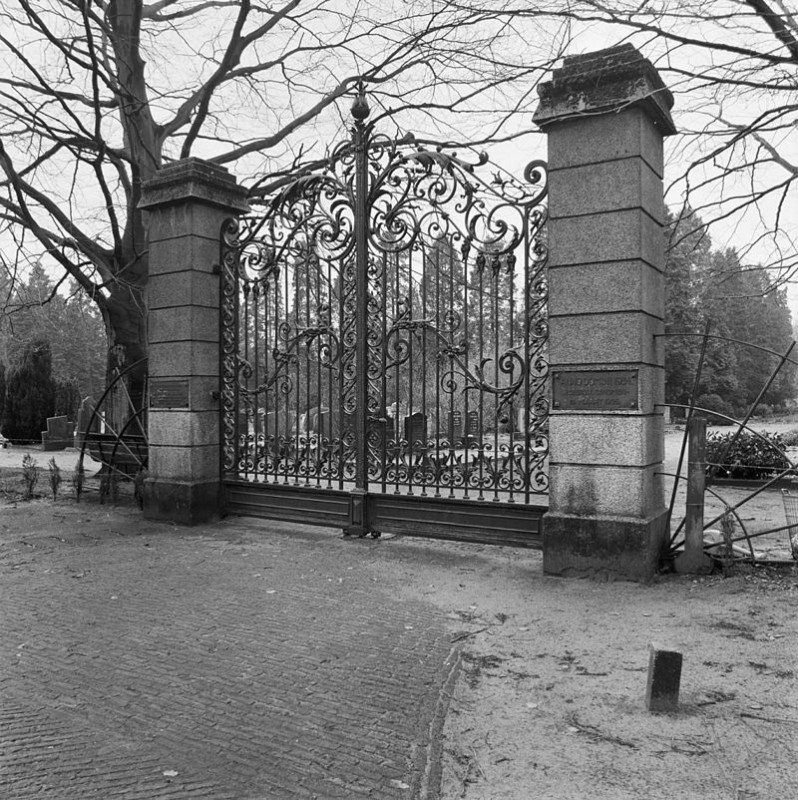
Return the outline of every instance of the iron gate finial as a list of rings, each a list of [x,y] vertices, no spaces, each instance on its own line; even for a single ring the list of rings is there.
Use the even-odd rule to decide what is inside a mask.
[[[352,117],[358,122],[362,123],[370,115],[370,109],[366,97],[366,91],[364,82],[361,78],[356,85],[357,93],[352,105],[351,110]]]

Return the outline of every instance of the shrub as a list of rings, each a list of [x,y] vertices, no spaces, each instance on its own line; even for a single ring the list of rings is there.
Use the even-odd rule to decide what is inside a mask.
[[[62,477],[60,468],[56,462],[55,457],[52,457],[48,463],[48,477],[51,490],[54,501],[57,500],[58,492],[62,481]]]
[[[782,440],[785,447],[798,447],[798,429],[793,429],[786,432],[781,435]]]
[[[2,432],[7,439],[18,441],[41,441],[41,431],[45,429],[47,417],[52,416],[54,397],[54,385],[51,373],[51,352],[49,343],[45,340],[31,341],[26,345],[19,363],[9,370],[6,380],[6,399],[2,424]]]
[[[28,453],[23,457],[22,466],[22,478],[26,491],[26,499],[29,500],[33,498],[34,491],[39,479],[39,468],[35,459]]]
[[[732,423],[724,417],[734,417],[734,409],[731,404],[716,394],[706,394],[700,396],[695,404],[697,407],[725,415],[722,417],[710,413],[706,414],[708,423],[713,423],[719,425],[728,425]]]
[[[763,433],[760,437],[748,432],[742,432],[730,451],[724,455],[728,443],[733,439],[734,433],[717,433],[707,434],[706,458],[708,471],[713,471],[716,478],[755,479],[771,477],[789,468],[790,463],[783,451],[785,446],[782,437],[776,433]],[[720,458],[724,458],[724,463],[720,465]]]

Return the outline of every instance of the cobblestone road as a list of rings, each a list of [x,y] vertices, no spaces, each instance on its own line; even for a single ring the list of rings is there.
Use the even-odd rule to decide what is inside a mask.
[[[433,798],[437,796],[437,738],[456,664],[440,613],[424,604],[392,599],[364,563],[363,549],[379,543],[342,542],[329,532],[276,530],[277,523],[228,521],[197,530],[145,523],[135,511],[81,504],[0,507],[1,643],[0,796],[13,800],[28,798],[304,798]]]

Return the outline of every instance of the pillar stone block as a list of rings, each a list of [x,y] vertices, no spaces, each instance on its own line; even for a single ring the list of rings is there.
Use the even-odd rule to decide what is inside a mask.
[[[656,318],[661,302],[662,280],[659,271],[652,267],[643,270],[636,260],[605,262],[600,265],[589,263],[549,269],[549,280],[557,283],[558,289],[554,303],[549,302],[549,312],[557,317],[579,314],[618,312],[644,312]]]
[[[540,103],[533,119],[548,136],[550,267],[549,271],[550,361],[554,390],[550,429],[550,505],[543,522],[544,571],[551,574],[645,580],[652,578],[666,540],[666,512],[661,471],[663,444],[664,361],[661,340],[664,314],[663,187],[663,137],[676,132],[669,112],[674,100],[651,63],[629,44],[567,59],[539,89]]]
[[[149,474],[145,484],[144,517],[196,525],[219,515],[221,493],[220,489],[219,372],[219,279],[217,267],[222,222],[247,210],[245,193],[227,170],[193,157],[170,164],[144,185],[140,207],[148,211],[150,274],[147,292],[150,393],[148,413],[149,453]]]

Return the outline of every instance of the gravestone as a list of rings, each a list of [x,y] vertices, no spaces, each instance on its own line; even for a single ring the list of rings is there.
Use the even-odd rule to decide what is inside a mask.
[[[387,418],[376,418],[368,420],[367,427],[367,432],[369,444],[373,447],[377,449],[379,454],[383,454],[388,438],[388,433],[393,430],[391,424]]]
[[[63,450],[72,445],[74,440],[74,432],[67,416],[47,417],[47,430],[41,432],[43,451],[52,451]]]
[[[450,442],[455,442],[459,440],[463,437],[463,415],[461,411],[450,411],[448,417],[448,427],[447,434]]]
[[[480,432],[479,413],[473,409],[466,414],[466,437],[469,441],[479,439],[480,437]]]
[[[262,424],[264,432],[269,435],[282,436],[286,437],[290,436],[296,420],[296,412],[292,410],[283,410],[278,412],[274,411],[261,412],[262,416]]]
[[[330,411],[328,407],[316,407],[309,408],[306,418],[306,432],[313,433],[325,434],[329,432],[330,422]]]
[[[515,442],[522,442],[526,440],[527,433],[526,428],[527,409],[523,408],[516,409],[515,429],[512,435],[512,440]]]
[[[386,416],[388,420],[388,425],[391,437],[397,440],[401,438],[402,431],[401,424],[406,408],[405,404],[396,401],[386,406]]]
[[[78,418],[74,436],[74,447],[80,447],[87,432],[100,432],[101,419],[96,415],[92,418],[96,405],[93,396],[87,396],[82,401],[78,413]],[[89,430],[89,424],[92,428]]]
[[[404,423],[404,438],[412,447],[419,443],[426,446],[427,438],[427,419],[426,415],[420,412],[415,412],[405,418]]]

